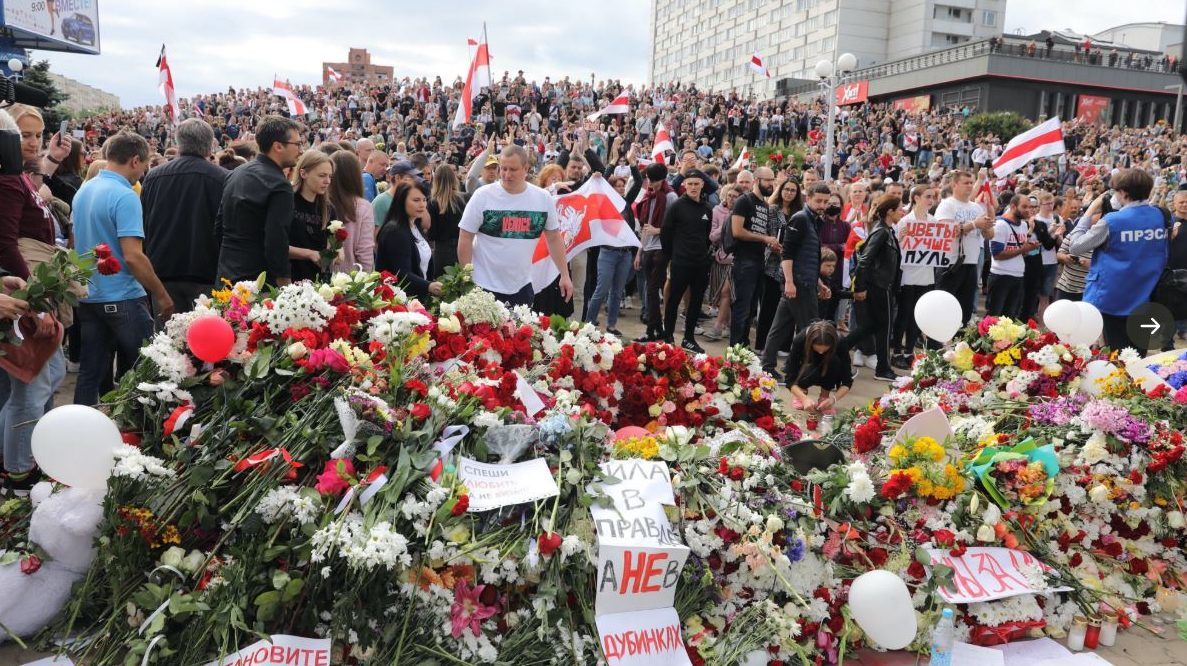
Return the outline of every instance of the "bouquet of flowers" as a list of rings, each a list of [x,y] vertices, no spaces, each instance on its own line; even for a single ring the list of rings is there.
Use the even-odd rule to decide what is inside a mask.
[[[327,234],[327,246],[320,251],[320,266],[322,271],[329,270],[330,266],[336,261],[348,237],[349,233],[344,227],[344,223],[339,220],[333,220],[328,223],[326,230]]]
[[[76,307],[82,295],[86,293],[86,286],[97,267],[100,274],[111,274],[104,271],[120,272],[120,263],[106,244],[99,244],[90,253],[80,254],[72,250],[59,250],[53,253],[49,260],[38,264],[33,270],[25,287],[14,291],[11,295],[28,303],[31,311],[42,313],[54,313],[61,307]],[[16,331],[14,322],[4,320],[0,327],[3,336],[0,342],[19,345],[24,336]]]
[[[970,472],[979,479],[989,496],[1005,510],[1018,503],[1026,506],[1044,505],[1054,488],[1054,479],[1059,470],[1058,460],[1051,445],[1040,447],[1029,439],[1011,447],[985,447],[969,465]]]

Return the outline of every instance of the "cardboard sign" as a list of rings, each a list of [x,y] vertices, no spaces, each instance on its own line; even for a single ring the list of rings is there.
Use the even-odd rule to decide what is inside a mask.
[[[1051,567],[1034,558],[1030,553],[998,547],[972,547],[961,557],[953,558],[948,550],[929,549],[933,565],[945,565],[953,570],[953,589],[940,587],[937,592],[948,603],[971,603],[995,600],[1026,594],[1041,594],[1059,590],[1033,588],[1021,570],[1037,566],[1046,571],[1052,571]]]
[[[657,547],[682,546],[682,542],[668,520],[662,506],[653,502],[647,502],[640,506],[620,511],[617,507],[604,508],[596,506],[590,506],[599,544],[648,546]]]
[[[902,255],[902,266],[946,267],[951,263],[951,256],[956,254],[956,245],[960,237],[958,225],[953,223],[919,220],[907,220],[900,225],[898,234]]]
[[[505,465],[483,463],[459,456],[458,477],[468,489],[470,500],[468,512],[482,512],[505,506],[524,503],[555,496],[559,493],[559,489],[544,459],[539,458],[524,462]]]
[[[657,548],[607,545],[599,543],[595,607],[596,615],[656,609],[674,606],[674,593],[690,549],[684,546]]]
[[[636,496],[643,500],[674,506],[675,502],[670,473],[666,462],[638,459],[626,459],[606,462],[599,465],[603,472],[619,480],[619,483],[605,486],[605,492],[615,500],[617,506],[621,500]]]
[[[691,666],[681,633],[681,622],[675,610],[670,608],[603,615],[596,618],[601,646],[609,666]]]
[[[270,640],[257,642],[231,655],[226,656],[217,661],[209,662],[207,666],[330,666],[331,639],[315,639],[285,635],[273,635]]]

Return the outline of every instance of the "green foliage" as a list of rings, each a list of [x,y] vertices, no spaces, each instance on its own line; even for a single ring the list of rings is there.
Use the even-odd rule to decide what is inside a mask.
[[[56,107],[70,97],[65,93],[59,90],[49,75],[49,60],[41,60],[27,67],[22,78],[22,82],[27,85],[38,88],[46,92],[49,97],[49,103],[41,111],[45,121],[46,132],[49,136],[55,132],[64,116]]]
[[[975,114],[966,119],[961,128],[961,132],[965,137],[976,140],[989,135],[994,135],[1003,142],[1008,141],[1018,134],[1031,128],[1033,124],[1030,120],[1014,112],[999,111],[997,112],[984,112]]]
[[[788,166],[793,166],[798,170],[803,168],[806,151],[805,145],[799,141],[788,144],[781,143],[773,145],[768,144],[751,150],[751,166],[768,166],[777,171]],[[782,155],[782,159],[772,159],[772,156]],[[737,148],[735,152],[741,149]]]

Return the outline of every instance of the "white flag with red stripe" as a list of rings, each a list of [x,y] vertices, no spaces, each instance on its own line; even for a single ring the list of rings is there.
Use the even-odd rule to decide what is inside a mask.
[[[343,76],[339,73],[331,66],[327,66],[327,72],[329,77],[332,81],[337,82],[342,80]]]
[[[1029,162],[1036,159],[1066,153],[1061,126],[1061,118],[1054,117],[1016,136],[1010,140],[1001,156],[993,164],[993,172],[999,177],[1003,177],[1019,169]]]
[[[171,117],[171,122],[175,125],[180,123],[180,110],[176,100],[174,83],[170,68],[167,61],[165,46],[163,43],[157,64],[159,71],[159,88],[166,100],[167,104],[166,108]]]
[[[669,132],[661,122],[657,126],[656,134],[651,156],[652,161],[660,163],[665,163],[665,155],[667,151],[674,151],[674,147]]]
[[[770,77],[770,73],[766,65],[764,60],[761,56],[758,51],[755,51],[752,56],[748,64],[751,70],[768,78]]]
[[[473,102],[484,87],[491,87],[491,82],[489,70],[490,58],[487,43],[480,43],[470,64],[462,94],[452,125],[454,128],[471,122],[473,115]]]
[[[304,115],[307,111],[306,107],[303,101],[298,98],[288,83],[275,77],[273,87],[273,93],[285,99],[290,115],[297,116]]]
[[[578,191],[555,198],[560,226],[566,248],[566,260],[570,261],[591,247],[605,246],[614,247],[640,247],[640,241],[622,217],[621,211],[627,203],[600,174],[594,174]],[[546,238],[542,235],[538,240],[531,269],[531,278],[534,291],[540,292],[557,278],[559,273],[549,254]]]
[[[748,148],[744,148],[732,167],[734,169],[740,169],[749,165],[751,159],[751,155]]]
[[[611,115],[624,114],[629,111],[629,93],[624,92],[612,100],[609,104],[598,111],[587,117],[592,120],[604,115]]]

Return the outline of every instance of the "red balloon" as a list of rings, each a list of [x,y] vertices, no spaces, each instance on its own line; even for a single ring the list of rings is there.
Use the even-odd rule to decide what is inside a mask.
[[[653,436],[651,432],[641,427],[635,426],[626,426],[616,431],[614,437],[615,441],[620,441],[632,438],[641,438]]]
[[[229,323],[219,316],[215,315],[207,315],[195,319],[188,329],[186,339],[191,352],[198,358],[209,363],[214,363],[225,359],[231,351],[235,342],[235,334]]]

